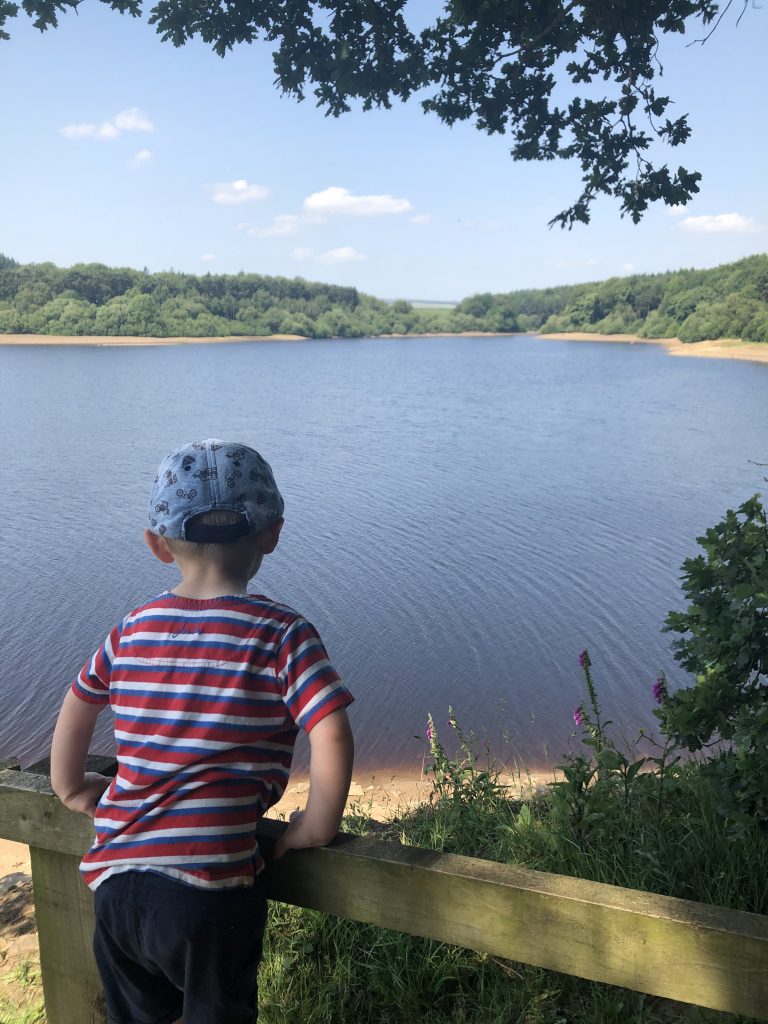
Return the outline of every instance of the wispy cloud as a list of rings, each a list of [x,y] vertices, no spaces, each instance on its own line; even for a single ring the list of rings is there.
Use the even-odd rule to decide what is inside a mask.
[[[424,213],[409,217],[410,223],[421,225],[429,223],[431,220],[431,215]]]
[[[317,256],[317,261],[321,263],[330,264],[338,264],[364,261],[367,257],[349,245],[343,247],[335,248],[322,253]]]
[[[148,149],[141,149],[134,154],[131,160],[131,165],[134,167],[142,167],[149,163],[152,159],[153,153]]]
[[[200,260],[204,262],[211,262],[216,259],[215,254],[205,253],[200,256]]]
[[[132,107],[116,115],[112,122],[115,128],[120,132],[140,131],[141,132],[150,132],[154,131],[154,126],[150,120],[135,107]]]
[[[270,194],[266,187],[255,184],[250,184],[244,179],[238,179],[230,183],[220,183],[213,186],[211,192],[211,198],[213,202],[224,205],[236,205],[265,199]]]
[[[681,221],[679,226],[685,231],[697,233],[722,233],[745,234],[756,233],[765,229],[754,218],[744,216],[738,213],[725,213],[716,215],[690,216]]]
[[[154,126],[151,120],[136,107],[132,107],[120,112],[111,119],[100,123],[73,123],[59,127],[59,133],[63,136],[71,139],[94,138],[104,140],[112,140],[124,133],[131,132],[154,132]]]
[[[304,208],[309,212],[328,215],[339,214],[365,217],[405,213],[412,209],[412,204],[407,199],[394,197],[388,194],[376,195],[354,195],[347,189],[334,186],[310,195],[303,201]]]
[[[247,234],[253,237],[265,238],[290,236],[299,233],[303,219],[298,215],[292,214],[281,214],[275,216],[271,224],[261,227],[255,226],[246,228]]]
[[[317,253],[312,248],[300,247],[293,250],[292,255],[294,259],[314,262],[327,265],[351,263],[365,261],[366,256],[350,246],[344,246]]]

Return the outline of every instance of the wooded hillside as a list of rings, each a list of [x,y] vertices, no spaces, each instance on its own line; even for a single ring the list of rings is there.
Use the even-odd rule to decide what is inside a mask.
[[[676,337],[685,342],[723,338],[768,342],[768,255],[762,254],[708,270],[682,270],[652,275],[635,275],[586,284],[472,295],[451,309],[420,309],[403,300],[387,302],[347,287],[253,274],[199,276],[170,271],[157,273],[88,263],[60,269],[51,263],[23,265],[0,254],[0,334],[206,337],[293,334],[315,338],[472,331],[551,333],[575,331],[636,334],[647,338]]]
[[[637,275],[610,278],[606,281],[536,290],[523,290],[500,294],[479,294],[463,300],[455,311],[482,320],[487,330],[547,333],[582,331],[608,334],[629,333],[649,338],[676,337],[685,342],[724,338],[768,342],[768,255],[760,254],[707,270],[682,270],[652,275]]]

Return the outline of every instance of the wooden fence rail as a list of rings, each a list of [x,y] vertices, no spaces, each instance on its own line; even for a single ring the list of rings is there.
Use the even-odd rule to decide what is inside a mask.
[[[600,982],[768,1021],[768,917],[465,857],[428,851],[374,839],[340,835],[329,848],[293,852],[268,866],[267,893],[271,899],[450,943]],[[44,991],[49,1024],[105,1024],[101,990],[91,952],[93,913],[91,893],[80,880],[77,862],[92,840],[92,824],[83,816],[68,812],[52,793],[47,776],[0,769],[0,837],[30,845]],[[285,824],[264,819],[257,835],[266,855]]]

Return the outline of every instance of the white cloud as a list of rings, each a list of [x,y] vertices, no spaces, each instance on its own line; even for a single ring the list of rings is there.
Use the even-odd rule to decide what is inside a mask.
[[[412,216],[409,219],[409,221],[414,224],[428,224],[431,220],[431,215],[423,213]]]
[[[412,204],[406,199],[396,198],[390,195],[353,195],[348,189],[332,186],[320,192],[313,193],[304,200],[304,208],[312,213],[325,214],[344,214],[358,216],[373,216],[404,213],[412,209]]]
[[[336,264],[365,261],[365,255],[359,252],[350,246],[345,246],[332,249],[320,254],[316,258],[318,262],[328,264]]]
[[[274,217],[272,224],[262,227],[249,227],[247,231],[248,235],[261,238],[282,237],[293,235],[299,233],[302,221],[300,216],[292,214],[281,214]]]
[[[133,107],[117,114],[112,122],[116,130],[123,132],[135,131],[144,132],[154,132],[154,126],[150,120],[135,107]]]
[[[624,273],[631,273],[635,271],[635,264],[631,262],[627,262],[622,265],[621,270]]]
[[[268,196],[268,189],[263,186],[255,184],[250,184],[244,179],[239,179],[229,183],[221,183],[213,186],[211,198],[213,202],[225,205],[233,205],[262,200]]]
[[[727,213],[716,215],[692,216],[687,217],[680,223],[680,227],[686,231],[698,233],[733,233],[737,234],[756,233],[762,229],[755,219],[736,213]]]
[[[69,124],[59,128],[59,133],[65,137],[73,139],[79,138],[94,137],[98,136],[98,126],[94,124]]]
[[[206,262],[211,262],[215,260],[215,255],[210,253],[205,253],[200,256],[201,261]]]
[[[154,132],[154,126],[150,119],[137,108],[133,107],[120,112],[113,118],[100,124],[90,123],[75,123],[62,126],[58,131],[63,136],[71,139],[90,138],[96,138],[104,140],[111,140],[126,132]]]
[[[687,206],[679,204],[666,207],[665,212],[667,216],[675,217],[680,216],[686,212]]]
[[[131,162],[133,167],[138,167],[146,165],[152,158],[152,152],[148,149],[141,149],[134,154]]]
[[[340,264],[366,261],[366,256],[350,246],[344,246],[318,253],[311,248],[303,247],[295,248],[291,254],[294,259],[304,261],[309,260],[322,264]]]

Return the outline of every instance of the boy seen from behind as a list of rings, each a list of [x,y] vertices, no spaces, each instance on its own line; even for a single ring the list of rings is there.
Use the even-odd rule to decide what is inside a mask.
[[[264,862],[255,839],[255,824],[283,795],[299,728],[310,734],[310,785],[306,810],[293,818],[274,849],[278,858],[288,850],[328,844],[338,831],[350,783],[354,745],[345,708],[353,699],[338,676],[314,627],[296,612],[246,588],[265,556],[276,548],[283,522],[283,502],[269,466],[257,452],[242,444],[210,439],[179,448],[162,462],[152,490],[145,541],[158,560],[178,565],[180,584],[127,615],[85,665],[66,696],[54,732],[51,761],[52,787],[66,806],[95,818],[96,840],[80,864],[84,880],[95,892],[96,924],[93,947],[105,991],[110,1024],[171,1024],[183,1015],[184,1024],[253,1024],[257,1018],[257,969],[261,957],[266,908],[261,874]],[[114,780],[83,770],[98,715],[108,703],[113,711],[118,767]]]

